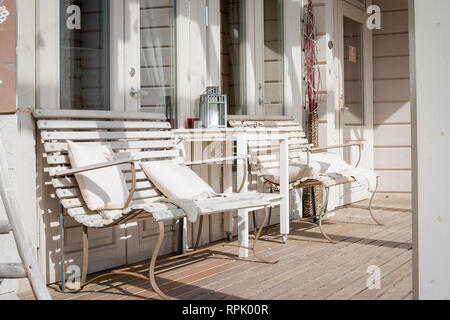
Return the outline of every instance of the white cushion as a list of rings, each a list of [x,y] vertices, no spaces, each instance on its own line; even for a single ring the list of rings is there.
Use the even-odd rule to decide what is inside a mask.
[[[289,162],[289,183],[293,183],[305,177],[309,177],[317,175],[320,169],[319,165],[314,163],[310,163],[307,170],[305,172],[306,164],[294,162]],[[276,184],[280,184],[280,171],[279,167],[274,167],[276,168],[265,169],[263,172],[264,177],[269,181]]]
[[[366,169],[360,168],[355,168],[350,165],[342,159],[337,155],[333,153],[318,153],[316,154],[312,154],[311,159],[314,163],[318,164],[320,168],[320,173],[327,174],[331,176],[335,174],[341,175],[347,177],[353,177],[358,183],[362,184],[367,181],[369,192],[374,192],[377,188],[377,177],[374,171]]]
[[[340,173],[345,170],[353,169],[353,167],[343,160],[339,155],[332,153],[313,153],[311,156],[311,162],[314,162],[320,165],[320,173],[326,174],[329,173]]]
[[[168,160],[164,161],[153,161],[140,164],[146,175],[160,192],[170,199],[203,200],[214,196],[215,194],[214,190],[195,173],[191,169],[172,160]]]
[[[93,211],[123,209],[129,196],[129,192],[127,186],[125,177],[118,166],[114,166],[81,173],[74,175],[77,181],[84,201],[89,209]],[[78,168],[115,160],[114,154],[111,147],[107,145],[99,146],[89,146],[82,143],[75,143],[71,141],[67,141],[68,145],[69,156],[72,168]]]

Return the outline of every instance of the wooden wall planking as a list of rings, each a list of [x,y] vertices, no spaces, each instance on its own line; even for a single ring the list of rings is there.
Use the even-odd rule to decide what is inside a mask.
[[[409,52],[408,25],[408,0],[374,0],[373,4],[380,6],[382,13],[382,29],[374,31],[373,41],[374,57],[374,134],[375,146],[374,155],[377,174],[381,176],[379,192],[384,193],[411,193],[411,122]]]

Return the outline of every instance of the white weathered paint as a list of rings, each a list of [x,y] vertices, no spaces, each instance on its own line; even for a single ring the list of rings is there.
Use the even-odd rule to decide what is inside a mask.
[[[36,197],[36,185],[35,180],[29,178],[35,176],[36,169],[35,152],[34,126],[30,119],[30,112],[18,112],[17,115],[5,116],[0,116],[0,132],[9,151],[8,156],[11,177],[26,201],[22,201],[23,215],[22,219],[28,235],[36,249],[38,245],[37,230]],[[36,22],[35,2],[30,2],[26,0],[17,0],[17,89],[16,94],[18,107],[35,108],[36,72],[35,61],[36,53],[35,20]],[[2,254],[0,262],[20,262],[12,235],[2,235],[0,239],[0,250]],[[13,291],[19,293],[30,289],[27,280],[6,280],[0,286],[0,300],[4,292]],[[4,219],[3,206],[0,199],[0,219]]]
[[[238,210],[238,235],[240,240],[238,245],[248,247],[249,245],[248,234],[249,236],[249,223],[248,216],[249,210]],[[237,140],[237,154],[246,154],[248,149],[247,134],[243,133],[238,135]],[[241,159],[242,160],[238,160],[237,167],[237,181],[243,181],[244,178],[247,179],[245,175],[245,167],[247,163],[246,161]],[[244,248],[239,248],[239,257],[244,258],[248,257],[248,250]],[[248,192],[248,183],[245,183],[242,192]]]
[[[2,157],[6,156],[11,180],[14,188],[17,186],[16,173],[16,151],[14,147],[16,139],[16,116],[2,115],[0,117],[0,136],[7,150],[6,155],[2,155]],[[13,263],[20,262],[20,258],[12,234],[7,235],[0,235],[0,252],[2,253],[0,256],[0,263]],[[0,279],[0,299],[7,294],[13,294],[18,291],[19,285],[17,280],[7,280],[1,281]],[[0,197],[0,220],[8,220],[1,197]]]
[[[413,210],[414,270],[414,298],[423,299],[450,299],[450,252],[448,246],[450,242],[450,212],[448,202],[448,182],[450,178],[449,160],[450,156],[450,110],[449,106],[450,92],[447,85],[450,72],[450,65],[447,60],[450,55],[450,21],[449,17],[450,9],[450,2],[446,0],[435,0],[432,5],[426,0],[410,0],[411,81],[413,129]]]
[[[289,142],[289,138],[287,134],[281,134],[280,137],[280,194],[284,197],[280,204],[280,233],[284,236],[289,235],[290,231],[289,224],[290,219],[289,202],[289,148],[288,144]]]

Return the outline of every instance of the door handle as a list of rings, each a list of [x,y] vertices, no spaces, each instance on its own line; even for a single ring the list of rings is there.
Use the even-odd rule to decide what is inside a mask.
[[[141,90],[136,90],[135,88],[131,88],[129,93],[131,97],[140,96],[147,96],[148,94],[149,93],[145,90],[139,89]]]

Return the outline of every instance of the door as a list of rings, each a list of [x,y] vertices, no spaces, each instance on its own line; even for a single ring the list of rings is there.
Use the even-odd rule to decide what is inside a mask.
[[[248,109],[246,113],[260,115],[284,115],[284,74],[283,11],[283,1],[279,0],[255,0],[251,1],[246,1],[246,71],[246,90]]]
[[[125,63],[124,67],[125,83],[125,109],[130,111],[139,112],[164,113],[175,129],[177,112],[176,104],[176,0],[159,1],[149,0],[124,0],[124,30],[125,44],[124,49]],[[131,223],[126,225],[127,235],[127,263],[142,261],[151,257],[159,235],[159,228],[152,218],[138,223]],[[177,225],[169,222],[166,226],[165,239],[162,249],[161,254],[167,254],[177,249],[176,236]]]
[[[338,105],[336,117],[338,125],[339,144],[362,143],[360,167],[373,169],[373,93],[372,70],[372,31],[366,28],[367,15],[364,11],[343,1],[338,1],[338,23],[339,49],[337,70],[338,82]],[[356,183],[341,187],[340,194],[340,206],[368,198],[367,186],[358,186]],[[341,155],[345,161],[353,165],[357,164],[359,157],[358,148],[353,147],[341,150]]]

